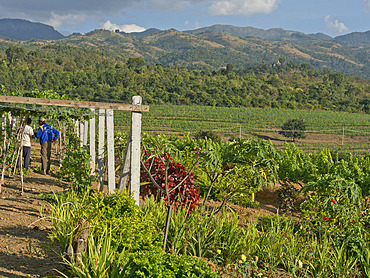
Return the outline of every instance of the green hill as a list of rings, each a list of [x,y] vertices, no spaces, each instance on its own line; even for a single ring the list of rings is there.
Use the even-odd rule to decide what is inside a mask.
[[[369,62],[370,47],[369,40],[370,32],[358,33],[353,33],[334,38],[321,34],[304,34],[300,32],[276,28],[265,30],[249,27],[239,27],[227,25],[215,25],[198,29],[181,32],[172,29],[164,31],[156,29],[149,29],[143,32],[130,34],[100,30],[94,30],[84,35],[78,34],[63,38],[59,37],[52,39],[51,35],[33,36],[37,29],[33,29],[28,35],[35,38],[31,41],[22,41],[22,47],[29,48],[39,45],[69,45],[100,50],[123,58],[136,57],[142,58],[150,65],[161,64],[172,67],[203,70],[218,70],[230,62],[237,69],[247,69],[263,63],[274,64],[281,58],[296,63],[306,63],[322,70],[331,70],[370,79]],[[44,31],[56,31],[52,28],[24,21],[27,26],[38,26]],[[10,42],[5,39],[0,42],[0,48],[6,49]],[[37,38],[44,38],[49,40],[36,41]],[[21,43],[12,40],[12,44]],[[19,40],[30,39],[19,37]]]
[[[0,90],[5,94],[36,90],[51,90],[72,97],[79,97],[86,100],[130,103],[132,95],[141,95],[145,104],[202,105],[224,107],[245,107],[299,109],[314,109],[370,113],[370,84],[368,80],[328,70],[318,70],[308,63],[298,63],[273,54],[268,51],[273,43],[258,39],[245,40],[226,34],[209,33],[196,36],[171,30],[140,39],[108,31],[94,31],[85,36],[78,35],[52,43],[43,41],[18,42],[4,39],[0,44]],[[262,59],[253,61],[254,66],[242,68],[242,63],[237,64],[242,51],[248,48],[251,54],[261,52],[266,53],[266,59],[273,56],[275,63],[267,63]],[[233,59],[226,59],[223,51],[229,51],[233,48]],[[158,61],[166,60],[173,66],[168,67]],[[224,63],[222,68],[215,63],[216,59]],[[183,54],[182,60],[169,59]],[[184,68],[174,65],[181,60]],[[204,70],[188,69],[192,68],[205,68]],[[179,43],[169,46],[175,40]],[[162,52],[168,53],[159,57]]]
[[[230,62],[238,69],[250,68],[263,62],[272,64],[283,58],[293,62],[310,64],[318,69],[335,71],[354,75],[365,78],[370,79],[369,43],[366,47],[362,42],[360,47],[348,47],[336,42],[316,39],[312,36],[294,32],[288,37],[279,37],[273,40],[269,40],[257,38],[242,38],[224,32],[219,33],[210,31],[194,34],[172,30],[164,31],[141,37],[135,35],[123,34],[100,30],[96,30],[83,36],[74,36],[50,43],[57,44],[62,44],[96,48],[123,57],[141,57],[148,63],[154,65],[158,63],[168,66],[173,66],[191,69],[208,70],[218,70]]]

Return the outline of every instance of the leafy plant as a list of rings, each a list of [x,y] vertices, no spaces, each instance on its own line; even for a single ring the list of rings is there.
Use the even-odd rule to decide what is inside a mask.
[[[80,146],[80,140],[72,131],[68,135],[68,142],[64,156],[61,162],[61,165],[57,172],[57,176],[61,179],[70,182],[72,189],[76,192],[80,194],[86,194],[90,189],[92,181],[90,174],[90,156],[85,149]]]
[[[97,227],[95,233],[99,234],[103,231],[105,226],[109,226],[112,240],[112,245],[117,248],[119,252],[126,249],[129,252],[134,252],[140,250],[150,250],[158,248],[164,234],[154,229],[154,224],[150,218],[146,218],[136,205],[132,197],[117,189],[113,194],[107,195],[100,193],[93,193],[85,202],[85,206],[84,213],[92,220],[90,221],[92,226]]]
[[[283,183],[281,188],[277,190],[279,202],[279,209],[280,209],[284,212],[291,212],[295,210],[296,208],[296,203],[298,199],[299,195],[299,191],[293,184],[289,183]]]
[[[64,262],[68,268],[69,272],[73,277],[104,278],[113,278],[124,277],[120,265],[123,260],[125,252],[123,251],[117,256],[116,254],[117,250],[111,245],[112,239],[107,226],[99,236],[94,235],[94,233],[90,233],[88,237],[87,250],[83,250],[78,258],[73,256],[71,260],[64,258]],[[71,276],[61,273],[63,277],[69,277]]]
[[[153,196],[157,198],[162,195],[166,204],[168,203],[173,204],[176,209],[181,205],[189,208],[189,212],[193,211],[199,203],[199,189],[194,186],[193,173],[191,173],[182,165],[173,161],[172,157],[168,154],[165,154],[161,157],[148,155],[148,157],[143,164],[144,169],[141,169],[140,181],[145,184],[141,188],[141,196]],[[166,191],[168,192],[169,199],[168,201]]]
[[[134,278],[139,277],[155,277],[162,278],[169,277],[173,278],[182,277],[191,277],[212,278],[216,278],[217,276],[211,269],[210,267],[204,260],[185,255],[179,256],[167,253],[149,252],[141,252],[130,255],[127,263],[123,268],[124,277],[130,277]]]
[[[206,140],[212,140],[214,142],[218,142],[218,143],[222,141],[221,137],[215,132],[213,131],[197,131],[199,132],[195,133],[194,138],[198,140],[201,139],[208,141]]]
[[[294,143],[295,139],[300,139],[305,138],[305,135],[306,125],[303,120],[304,119],[291,119],[284,123],[281,128],[281,131],[279,131],[279,134],[283,135],[285,137],[294,139],[293,140]]]

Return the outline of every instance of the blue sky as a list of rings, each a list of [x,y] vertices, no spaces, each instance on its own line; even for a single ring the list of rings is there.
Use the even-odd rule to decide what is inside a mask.
[[[84,33],[101,28],[112,30],[119,29],[126,32],[141,31],[150,28],[157,28],[163,30],[174,28],[180,31],[189,30],[216,24],[225,24],[243,27],[249,26],[262,29],[277,28],[299,31],[307,34],[320,32],[332,36],[336,36],[352,32],[362,32],[370,30],[370,0],[62,0],[0,0],[0,18],[19,18],[52,25],[55,29],[65,34],[76,32]]]

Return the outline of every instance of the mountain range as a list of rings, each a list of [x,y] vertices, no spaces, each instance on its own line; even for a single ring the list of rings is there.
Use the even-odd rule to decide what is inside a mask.
[[[310,64],[319,69],[326,69],[350,74],[365,78],[370,79],[370,31],[364,32],[355,32],[333,38],[322,33],[312,34],[305,34],[297,31],[285,30],[281,28],[274,28],[266,30],[249,27],[239,27],[228,25],[215,25],[181,32],[174,29],[162,30],[152,28],[138,33],[111,32],[104,30],[95,30],[85,34],[73,34],[69,36],[64,36],[52,27],[44,24],[17,19],[0,19],[0,47],[4,49],[11,44],[15,44],[14,40],[22,41],[22,47],[36,47],[34,40],[43,40],[43,44],[52,44],[71,45],[81,47],[90,47],[126,58],[133,57],[140,57],[150,64],[158,63],[169,66],[177,66],[192,69],[212,70],[221,68],[230,63],[238,69],[243,69],[263,63],[275,63],[281,58],[293,62]]]
[[[36,23],[25,20],[19,19],[0,19],[0,38],[7,38],[24,41],[25,40],[39,39],[48,40],[56,40],[61,39],[65,37],[51,26],[44,24],[40,23]]]

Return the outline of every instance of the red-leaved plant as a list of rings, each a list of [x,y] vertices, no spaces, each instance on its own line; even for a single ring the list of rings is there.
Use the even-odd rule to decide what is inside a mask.
[[[145,185],[141,186],[140,195],[144,197],[149,196],[154,196],[155,199],[163,198],[167,206],[168,202],[166,194],[166,181],[167,183],[167,189],[170,201],[170,204],[177,208],[180,206],[185,206],[189,208],[189,212],[192,212],[199,203],[199,199],[200,189],[194,186],[193,173],[189,173],[185,166],[172,160],[172,156],[167,153],[161,157],[148,155],[146,159],[143,163],[147,171],[141,166],[141,173],[140,177],[141,181]],[[153,182],[147,170],[150,172],[152,177],[155,181],[162,189],[161,191]],[[166,175],[166,168],[167,170],[167,178]]]

